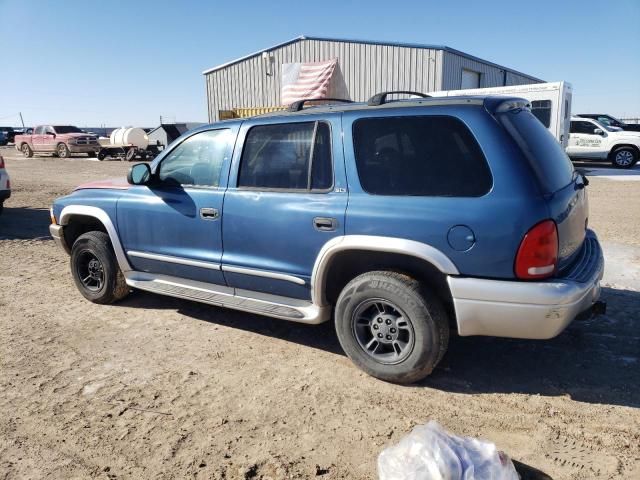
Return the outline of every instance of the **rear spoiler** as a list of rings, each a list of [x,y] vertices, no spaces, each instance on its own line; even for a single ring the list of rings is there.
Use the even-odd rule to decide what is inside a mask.
[[[484,107],[490,114],[503,113],[510,111],[526,109],[527,110],[531,109],[530,101],[523,98],[517,97],[491,96],[484,99]]]

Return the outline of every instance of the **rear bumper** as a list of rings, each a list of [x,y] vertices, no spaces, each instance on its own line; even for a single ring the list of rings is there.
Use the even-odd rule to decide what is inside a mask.
[[[459,334],[463,336],[476,335],[534,339],[546,339],[554,337],[564,330],[578,315],[591,309],[600,296],[600,281],[604,272],[604,258],[595,234],[588,232],[591,246],[590,255],[582,260],[589,270],[581,270],[578,280],[573,273],[566,278],[556,278],[542,282],[503,281],[449,276],[448,280],[453,298]]]
[[[49,229],[50,233],[56,244],[66,252],[70,255],[70,249],[65,240],[63,232],[64,226],[60,225],[50,224]]]

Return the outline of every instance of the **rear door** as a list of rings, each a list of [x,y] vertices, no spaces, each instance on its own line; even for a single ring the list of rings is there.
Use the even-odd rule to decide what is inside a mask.
[[[44,149],[43,145],[45,126],[39,126],[35,128],[32,137],[31,135],[32,141],[32,149],[35,151],[43,151]]]
[[[119,198],[117,206],[117,223],[122,242],[130,262],[135,270],[178,277],[217,284],[225,284],[220,267],[222,252],[221,218],[225,186],[237,127],[232,127],[201,131],[189,136],[176,145],[154,165],[155,182],[149,185],[133,186]]]
[[[310,280],[315,260],[322,246],[334,237],[343,235],[347,195],[342,148],[340,113],[327,116],[307,115],[249,120],[242,125],[237,144],[243,147],[236,149],[224,205],[223,228],[224,249],[223,270],[228,285],[238,288],[310,300]]]

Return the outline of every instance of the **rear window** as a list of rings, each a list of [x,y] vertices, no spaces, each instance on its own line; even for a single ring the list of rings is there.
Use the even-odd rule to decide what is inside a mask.
[[[518,109],[500,114],[499,117],[505,127],[514,139],[527,158],[539,181],[545,193],[552,193],[564,187],[573,181],[574,167],[558,141],[528,109]]]
[[[355,121],[353,129],[355,155],[359,178],[363,189],[370,194],[383,195],[443,196],[468,197],[481,196],[489,192],[492,186],[492,176],[484,156],[477,142],[465,124],[453,117],[446,116],[396,117],[366,118]]]

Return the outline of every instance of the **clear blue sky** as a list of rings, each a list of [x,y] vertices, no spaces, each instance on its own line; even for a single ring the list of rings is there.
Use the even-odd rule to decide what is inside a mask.
[[[574,111],[603,111],[619,116],[640,116],[640,0],[538,0],[534,2],[500,1],[395,0],[359,2],[337,1],[183,1],[67,0],[52,1],[0,0],[0,124],[20,124],[15,112],[22,111],[27,124],[48,123],[69,123],[81,126],[157,125],[160,115],[181,121],[206,121],[207,115],[203,70],[302,34],[332,37],[442,44],[550,81],[567,80],[574,86]]]

